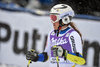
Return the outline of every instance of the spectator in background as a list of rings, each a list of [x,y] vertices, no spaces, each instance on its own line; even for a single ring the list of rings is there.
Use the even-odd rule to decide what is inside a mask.
[[[0,0],[1,2],[6,3],[12,3],[13,0]]]
[[[59,0],[39,0],[40,4],[41,4],[41,8],[45,10],[45,9],[48,10],[54,5],[58,3]]]
[[[26,8],[35,9],[48,10],[53,6],[53,5],[58,3],[58,0],[30,0],[28,6],[27,4]]]
[[[12,1],[22,7],[26,7],[28,5],[29,1],[30,0],[14,0]]]

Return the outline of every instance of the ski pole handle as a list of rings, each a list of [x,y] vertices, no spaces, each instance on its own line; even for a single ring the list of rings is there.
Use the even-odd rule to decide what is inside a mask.
[[[29,59],[27,67],[29,67],[29,66],[32,61],[30,60]],[[32,52],[36,50],[32,49],[30,51]]]

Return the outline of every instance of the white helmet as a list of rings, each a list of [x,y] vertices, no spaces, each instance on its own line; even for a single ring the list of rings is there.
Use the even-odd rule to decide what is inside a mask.
[[[51,8],[50,12],[51,20],[53,20],[55,22],[60,21],[58,20],[62,19],[62,22],[65,24],[67,24],[72,21],[70,20],[69,16],[73,17],[74,16],[74,12],[72,8],[68,5],[64,4],[58,4],[56,5],[55,6]],[[52,16],[53,15],[57,16],[56,17],[56,19]]]

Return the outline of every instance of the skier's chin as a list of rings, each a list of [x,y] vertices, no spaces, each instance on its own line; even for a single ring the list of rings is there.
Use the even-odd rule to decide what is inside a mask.
[[[54,30],[57,30],[55,27]]]

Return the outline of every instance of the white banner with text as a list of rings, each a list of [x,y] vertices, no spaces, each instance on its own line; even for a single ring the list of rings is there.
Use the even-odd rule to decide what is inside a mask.
[[[0,63],[3,64],[8,64],[20,66],[25,67],[27,66],[28,60],[27,62],[25,55],[27,50],[34,49],[40,53],[44,50],[48,33],[49,33],[49,31],[53,29],[53,27],[49,17],[47,16],[40,16],[32,15],[28,13],[18,12],[12,12],[0,10]],[[82,34],[83,35],[84,43],[83,52],[85,60],[86,58],[86,63],[85,65],[89,67],[93,67],[94,66],[99,67],[100,61],[100,55],[99,57],[100,49],[100,30],[99,32],[100,26],[100,21],[91,20],[83,19],[79,19],[73,18],[73,21],[76,25]],[[32,63],[31,66],[34,67],[48,67],[49,62],[41,63],[43,62],[39,62],[35,63]]]

